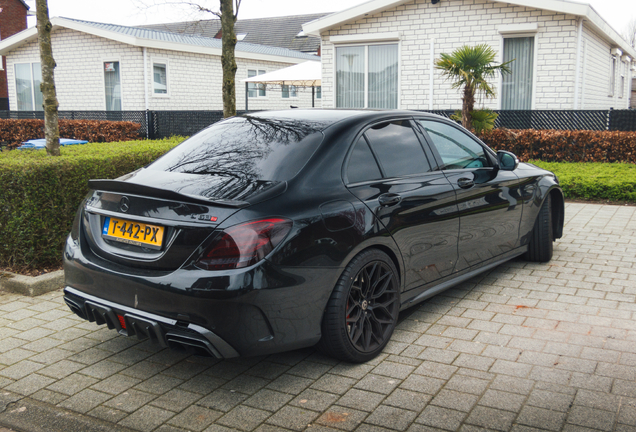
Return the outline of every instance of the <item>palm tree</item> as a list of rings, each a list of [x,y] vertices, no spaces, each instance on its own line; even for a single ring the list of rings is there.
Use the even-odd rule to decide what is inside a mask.
[[[466,45],[457,49],[450,54],[442,53],[440,58],[435,63],[437,69],[441,70],[444,77],[453,80],[452,88],[463,88],[462,105],[462,125],[468,129],[472,129],[472,119],[471,112],[474,106],[476,93],[481,92],[487,97],[495,97],[495,90],[487,80],[494,78],[497,72],[504,74],[512,72],[508,66],[514,60],[501,64],[494,64],[496,53],[489,45],[484,44],[472,47]]]

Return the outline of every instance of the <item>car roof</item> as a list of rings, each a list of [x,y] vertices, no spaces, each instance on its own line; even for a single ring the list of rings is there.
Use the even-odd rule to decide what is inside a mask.
[[[423,112],[403,110],[386,110],[364,109],[290,109],[288,110],[265,111],[244,114],[240,117],[253,117],[272,120],[287,120],[305,122],[311,123],[316,130],[323,130],[338,122],[345,120],[349,120],[353,122],[359,121],[363,122],[393,117],[408,116],[439,118],[439,116]]]

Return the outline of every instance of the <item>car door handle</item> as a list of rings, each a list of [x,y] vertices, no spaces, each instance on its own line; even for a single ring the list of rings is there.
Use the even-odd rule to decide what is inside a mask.
[[[388,207],[396,205],[400,202],[402,198],[400,195],[391,193],[386,193],[379,196],[378,199],[379,204],[384,207]]]
[[[474,184],[474,182],[472,179],[466,178],[462,178],[458,179],[457,183],[460,188],[465,189],[471,188]]]

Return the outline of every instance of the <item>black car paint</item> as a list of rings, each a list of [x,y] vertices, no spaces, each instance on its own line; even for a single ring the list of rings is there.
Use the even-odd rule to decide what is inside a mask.
[[[386,111],[351,114],[323,129],[324,140],[299,174],[277,186],[277,192],[241,208],[193,202],[146,198],[129,194],[131,208],[123,215],[116,205],[123,193],[96,191],[85,202],[87,211],[79,209],[85,223],[80,224],[79,241],[69,237],[65,251],[65,272],[68,297],[80,302],[76,293],[85,293],[130,308],[150,312],[176,321],[195,324],[209,330],[227,342],[241,355],[263,354],[313,345],[319,340],[322,314],[330,294],[345,266],[356,254],[370,247],[380,248],[390,256],[399,270],[403,293],[401,303],[403,309],[437,292],[436,287],[447,287],[486,266],[504,261],[525,252],[534,221],[547,194],[554,192],[562,226],[563,198],[553,175],[530,165],[520,164],[521,179],[508,170],[486,169],[475,174],[475,190],[465,195],[455,184],[456,173],[440,171],[404,179],[348,185],[344,168],[352,143],[371,124],[387,120],[425,116],[418,113]],[[284,216],[295,223],[286,240],[264,260],[246,269],[208,272],[195,267],[196,258],[223,228],[265,216]],[[99,248],[100,239],[95,230],[106,213],[135,220],[160,222],[171,229],[172,248],[162,254],[141,256],[132,251],[109,253]],[[518,234],[493,242],[490,233],[494,219],[503,215],[502,229],[506,234],[515,229]],[[460,259],[461,251],[484,249],[484,240],[490,252],[478,266],[469,258]],[[380,205],[378,196],[395,191],[404,195],[398,207]],[[199,219],[200,214],[219,217],[215,223]],[[468,237],[458,247],[453,245],[462,234]],[[484,197],[481,207],[467,204]],[[423,228],[414,223],[420,218],[427,221]],[[561,227],[555,226],[555,237],[559,237]],[[198,247],[187,250],[195,239]],[[495,183],[497,178],[503,178],[504,184]],[[468,223],[460,230],[460,220]],[[429,267],[433,258],[436,268]]]

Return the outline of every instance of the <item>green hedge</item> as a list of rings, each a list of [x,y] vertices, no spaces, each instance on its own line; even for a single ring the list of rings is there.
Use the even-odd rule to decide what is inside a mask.
[[[101,143],[61,147],[61,157],[48,157],[45,150],[7,151],[0,153],[0,267],[9,267],[16,270],[42,268],[61,264],[62,248],[80,202],[88,192],[87,180],[98,178],[115,178],[146,165],[157,158],[182,141],[182,136],[168,139],[156,141],[131,141],[105,144]]]
[[[636,202],[636,165],[631,163],[577,163],[530,161],[535,165],[553,172],[557,175],[566,198],[574,199]]]

